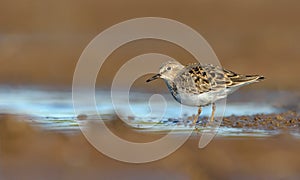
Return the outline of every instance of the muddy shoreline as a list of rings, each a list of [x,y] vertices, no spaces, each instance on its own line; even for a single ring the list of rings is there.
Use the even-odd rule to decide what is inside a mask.
[[[274,179],[283,178],[294,179],[299,177],[300,158],[298,155],[300,148],[300,140],[287,133],[283,133],[279,135],[266,138],[253,138],[249,137],[231,138],[216,137],[208,146],[203,149],[198,149],[197,144],[200,136],[191,136],[186,143],[174,153],[164,159],[150,163],[142,164],[135,164],[123,163],[109,158],[99,152],[88,143],[81,133],[70,135],[62,133],[55,133],[34,128],[19,119],[11,115],[1,115],[0,125],[1,151],[1,178],[8,179],[54,179],[80,179],[87,178],[91,179],[108,178],[136,179],[141,178],[151,179],[155,178],[192,179],[214,179],[218,178],[227,179],[254,178],[270,178]],[[116,119],[109,126],[113,129],[117,130],[119,136],[130,138],[138,138],[140,140],[148,141],[160,137],[160,135],[153,133],[139,133],[125,126]]]

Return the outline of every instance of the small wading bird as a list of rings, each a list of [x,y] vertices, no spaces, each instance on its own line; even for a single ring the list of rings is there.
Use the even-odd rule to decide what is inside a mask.
[[[264,77],[259,75],[246,75],[238,74],[234,72],[227,70],[215,65],[209,64],[203,64],[197,63],[189,64],[185,66],[176,61],[169,61],[162,64],[158,73],[146,81],[147,83],[156,79],[163,79],[165,82],[170,92],[176,101],[184,105],[198,107],[198,112],[196,116],[194,116],[193,124],[195,125],[201,113],[203,107],[212,104],[212,113],[210,118],[210,122],[213,122],[216,108],[215,101],[226,97],[235,91],[239,88],[245,85],[260,81],[264,79]]]

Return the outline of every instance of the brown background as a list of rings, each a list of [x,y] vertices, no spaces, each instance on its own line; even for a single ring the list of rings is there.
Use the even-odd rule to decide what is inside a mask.
[[[80,1],[76,0],[48,1],[27,0],[15,2],[15,1],[1,1],[0,8],[0,84],[37,85],[65,85],[70,87],[74,70],[79,57],[86,45],[101,31],[119,22],[133,18],[147,16],[152,16],[170,18],[189,25],[203,35],[212,46],[224,67],[242,73],[266,75],[267,79],[264,83],[260,83],[250,87],[251,88],[294,89],[300,88],[298,81],[300,77],[299,70],[300,15],[300,2],[296,0],[255,0],[241,1],[237,0],[221,1],[208,1],[190,0],[186,1],[172,0],[164,0],[140,1],[136,0],[118,1]],[[187,54],[172,44],[159,41],[146,40],[131,43],[121,47],[108,58],[101,71],[98,80],[99,85],[109,85],[114,74],[122,63],[139,54],[149,52],[157,52],[170,55],[183,63],[192,62]],[[143,85],[145,78],[141,78],[139,85]],[[155,86],[161,83],[154,83]]]
[[[0,86],[4,84],[17,85],[43,85],[57,87],[61,86],[70,88],[76,63],[85,46],[100,32],[116,23],[136,17],[151,16],[170,18],[189,25],[203,35],[212,46],[224,67],[242,73],[262,74],[268,77],[266,81],[244,88],[249,89],[299,90],[299,76],[300,0],[229,0],[225,1],[209,0],[189,0],[185,1],[173,0],[133,0],[103,1],[89,0],[85,1],[73,0],[48,1],[28,0],[16,1],[0,0]],[[299,179],[300,161],[299,152],[300,148],[299,141],[283,129],[282,134],[266,138],[249,138],[245,137],[233,138],[216,138],[204,149],[197,149],[199,134],[192,137],[172,155],[159,161],[140,165],[117,162],[96,151],[80,133],[72,136],[60,133],[52,133],[29,126],[24,120],[32,121],[32,117],[0,114],[0,146],[1,168],[0,179],[97,179],[101,178],[152,179],[180,177],[194,179]],[[120,48],[110,56],[102,68],[98,81],[100,87],[109,85],[114,74],[123,62],[141,53],[156,52],[167,54],[184,63],[190,62],[190,56],[176,46],[162,41],[146,40],[131,43]],[[156,138],[158,134],[146,134],[138,133],[120,123],[120,120],[111,121],[111,127],[123,137],[132,137],[147,141]],[[280,104],[289,101],[299,103],[293,95],[289,98],[276,97]],[[144,82],[147,77],[142,77],[136,82],[137,86],[148,89]],[[291,112],[294,116],[287,116],[296,122],[300,122],[298,113]],[[166,90],[160,81],[152,83],[152,88],[161,87]],[[285,120],[286,116],[275,115],[277,120]],[[239,96],[238,98],[252,98]],[[287,104],[287,108],[294,107]]]

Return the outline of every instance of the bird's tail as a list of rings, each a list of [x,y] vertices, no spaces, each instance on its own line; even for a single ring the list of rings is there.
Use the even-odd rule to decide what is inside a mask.
[[[231,77],[231,79],[234,83],[235,84],[242,84],[247,83],[245,84],[257,82],[261,81],[265,79],[265,77],[260,75],[238,75],[234,77]]]

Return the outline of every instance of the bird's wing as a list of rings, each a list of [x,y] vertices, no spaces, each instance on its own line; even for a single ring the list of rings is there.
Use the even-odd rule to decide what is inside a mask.
[[[180,90],[191,93],[198,94],[199,94],[213,90],[219,85],[223,84],[223,88],[224,87],[224,83],[219,83],[219,80],[216,79],[212,77],[212,74],[212,73],[216,73],[214,75],[221,74],[223,74],[223,70],[222,73],[219,73],[220,70],[217,67],[208,65],[202,65],[199,63],[192,63],[194,64],[189,64],[180,72],[178,74],[175,79],[176,84],[181,85],[177,87],[179,91]]]
[[[227,70],[215,65],[209,64],[192,63],[187,65],[181,72],[179,72],[175,79],[176,84],[180,84],[180,87],[176,87],[180,90],[180,89],[184,91],[191,92],[195,94],[199,94],[210,91],[218,90],[222,89],[236,86],[240,86],[254,82],[264,78],[262,76],[254,75],[244,75],[238,74],[232,71]]]
[[[223,69],[224,72],[229,79],[229,80],[230,81],[226,82],[226,86],[229,87],[237,86],[241,86],[255,82],[257,82],[264,79],[264,77],[259,75],[246,75],[238,74],[234,72],[229,70]]]

